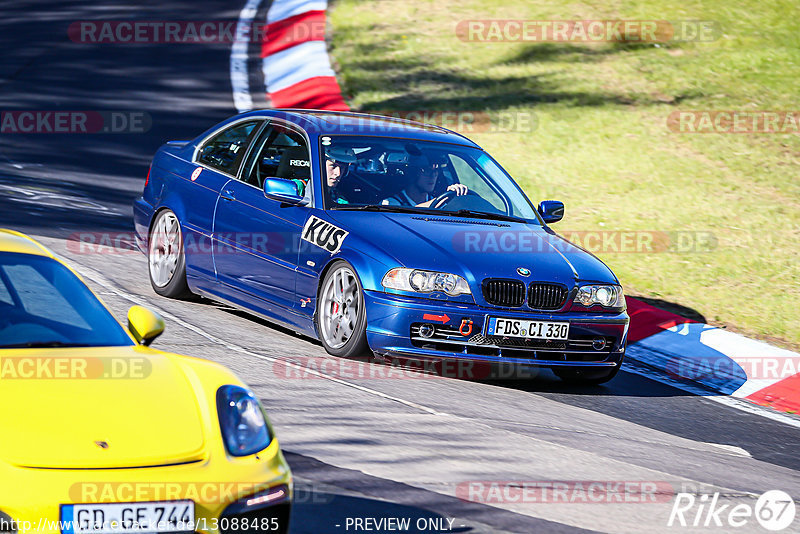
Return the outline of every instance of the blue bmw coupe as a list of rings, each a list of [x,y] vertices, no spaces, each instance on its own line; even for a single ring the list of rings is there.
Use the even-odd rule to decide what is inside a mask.
[[[143,193],[134,206],[137,245],[147,255],[151,285],[159,295],[176,298],[197,294],[235,306],[320,340],[330,354],[340,356],[373,354],[381,358],[412,358],[431,361],[456,359],[549,368],[566,382],[601,383],[614,377],[623,361],[629,320],[622,289],[611,269],[593,255],[558,236],[548,225],[562,219],[565,206],[559,201],[543,201],[535,207],[521,189],[491,156],[466,137],[440,127],[375,115],[305,110],[263,110],[240,114],[213,127],[191,141],[168,141],[153,158]]]

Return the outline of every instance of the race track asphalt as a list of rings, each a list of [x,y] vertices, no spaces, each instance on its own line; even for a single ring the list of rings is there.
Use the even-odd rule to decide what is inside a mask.
[[[135,6],[106,0],[90,3],[41,0],[3,6],[0,30],[4,53],[0,61],[0,111],[81,110],[145,112],[153,124],[146,133],[46,134],[0,133],[0,226],[32,233],[71,263],[122,320],[130,304],[144,303],[166,316],[167,330],[154,347],[207,358],[229,365],[262,398],[299,483],[292,532],[356,532],[353,518],[409,518],[412,525],[454,521],[448,529],[425,528],[411,532],[569,532],[583,530],[609,532],[725,532],[732,527],[667,527],[676,491],[720,493],[719,505],[755,504],[757,495],[776,488],[800,498],[799,427],[729,407],[624,369],[610,384],[594,387],[567,387],[547,372],[533,380],[473,381],[433,377],[409,372],[389,373],[382,364],[345,362],[327,356],[319,343],[208,300],[186,302],[159,298],[148,284],[146,259],[136,251],[86,252],[69,243],[81,232],[131,232],[131,202],[140,193],[152,153],[166,140],[190,138],[234,112],[229,80],[229,44],[81,44],[68,39],[68,25],[80,20],[236,20],[241,5],[206,1],[139,2]],[[550,481],[652,482],[664,490],[650,503],[521,502],[512,496],[480,503],[458,498],[471,482],[488,480],[516,484]],[[753,519],[738,532],[764,532]]]

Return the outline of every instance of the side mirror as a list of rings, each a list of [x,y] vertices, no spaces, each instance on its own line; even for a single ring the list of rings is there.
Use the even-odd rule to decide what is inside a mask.
[[[560,201],[551,200],[541,201],[538,207],[538,211],[546,223],[554,223],[560,221],[564,215],[564,204]]]
[[[287,204],[296,206],[306,204],[305,198],[298,194],[296,183],[290,180],[277,178],[265,178],[263,185],[264,194],[267,198]]]
[[[165,326],[164,320],[156,313],[142,306],[135,305],[130,308],[128,314],[128,329],[138,343],[145,346],[149,346],[157,337],[163,333]]]

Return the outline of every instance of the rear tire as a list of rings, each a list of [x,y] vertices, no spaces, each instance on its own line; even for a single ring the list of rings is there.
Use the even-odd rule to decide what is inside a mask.
[[[342,357],[353,357],[371,355],[366,338],[366,317],[363,290],[354,269],[346,261],[337,261],[330,269],[323,280],[317,300],[316,318],[321,341],[326,351],[332,355]]]
[[[566,383],[577,385],[598,385],[609,381],[615,377],[619,371],[621,363],[612,368],[579,367],[569,368],[553,368],[553,373]]]
[[[165,209],[158,213],[152,225],[148,243],[148,268],[151,285],[156,293],[166,297],[180,299],[190,297],[192,294],[186,281],[185,258],[181,228],[178,218],[171,210]]]

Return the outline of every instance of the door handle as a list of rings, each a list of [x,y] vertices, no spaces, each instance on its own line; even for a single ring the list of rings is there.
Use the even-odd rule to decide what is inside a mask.
[[[229,201],[235,201],[235,193],[234,191],[230,189],[226,189],[220,195],[222,199]]]

